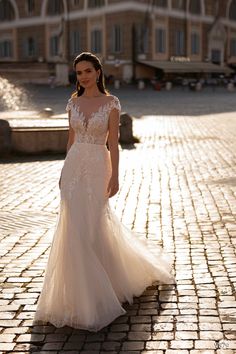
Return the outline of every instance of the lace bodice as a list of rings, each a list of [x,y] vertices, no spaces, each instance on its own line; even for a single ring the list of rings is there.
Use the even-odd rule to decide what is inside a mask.
[[[84,96],[70,98],[67,103],[66,110],[71,112],[70,115],[70,121],[71,125],[75,132],[75,142],[87,143],[100,144],[105,144],[107,139],[108,133],[108,124],[110,112],[115,108],[120,112],[121,109],[119,99],[115,96],[111,95],[91,98],[82,97]]]

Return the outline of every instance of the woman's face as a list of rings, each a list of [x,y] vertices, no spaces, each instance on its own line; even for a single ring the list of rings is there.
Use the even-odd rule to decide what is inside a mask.
[[[100,70],[96,70],[91,62],[87,61],[82,61],[77,63],[75,68],[76,72],[77,80],[79,83],[79,85],[85,88],[90,88],[96,85],[97,85],[97,80],[100,74]]]

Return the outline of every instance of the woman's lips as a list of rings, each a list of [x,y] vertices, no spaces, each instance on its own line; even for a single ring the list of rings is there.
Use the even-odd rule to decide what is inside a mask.
[[[88,84],[89,82],[89,80],[85,80],[80,82],[83,84]]]

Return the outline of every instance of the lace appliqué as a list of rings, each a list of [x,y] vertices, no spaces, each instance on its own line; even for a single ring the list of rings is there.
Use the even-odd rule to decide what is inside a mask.
[[[108,125],[110,112],[115,108],[120,112],[121,109],[119,101],[115,96],[111,96],[110,99],[98,107],[97,111],[91,114],[87,120],[77,100],[69,99],[66,109],[67,111],[71,111],[70,116],[70,123],[75,133],[75,140],[68,153],[64,163],[61,184],[61,197],[64,199],[72,199],[75,191],[80,184],[85,188],[88,198],[94,200],[91,187],[93,183],[94,173],[96,176],[96,166],[101,166],[105,163],[109,164],[109,158],[107,154],[106,142],[108,133]],[[92,146],[84,146],[83,144],[92,144]]]
[[[113,96],[113,99],[99,107],[98,111],[94,112],[92,112],[89,118],[86,118],[85,114],[80,110],[80,107],[78,103],[74,102],[72,98],[70,99],[69,100],[66,107],[66,111],[74,110],[74,111],[78,113],[78,117],[82,120],[84,128],[87,130],[89,123],[96,117],[100,117],[100,119],[101,119],[107,116],[107,114],[109,115],[112,109],[116,108],[120,113],[121,109],[120,103],[117,97]]]
[[[99,146],[92,144],[89,146],[79,143],[75,142],[71,147],[67,155],[62,169],[61,190],[61,198],[64,199],[70,200],[73,198],[75,190],[81,185],[82,185],[87,195],[88,199],[93,200],[93,202],[96,202],[93,197],[93,193],[92,186],[94,182],[94,177],[97,173],[96,166],[107,166],[109,163],[109,159],[106,146],[100,145]]]
[[[120,113],[121,109],[121,106],[119,100],[116,96],[112,96],[112,100],[111,100],[105,104],[104,104],[101,106],[100,106],[99,110],[108,105],[110,105],[110,110],[114,108],[116,108]],[[74,108],[79,112],[80,112],[79,107],[79,105],[74,102],[72,98],[70,98],[66,106],[66,111],[68,112]],[[94,114],[98,113],[96,112],[92,113]]]
[[[74,130],[76,134],[75,140],[79,142],[99,144],[105,144],[107,136],[108,128],[108,123],[109,115],[112,109],[116,109],[120,112],[121,108],[118,97],[112,96],[112,99],[105,103],[100,106],[96,112],[94,112],[87,118],[84,113],[81,109],[80,105],[71,98],[68,102],[66,109],[67,111],[71,111],[71,117],[70,119],[71,125]]]

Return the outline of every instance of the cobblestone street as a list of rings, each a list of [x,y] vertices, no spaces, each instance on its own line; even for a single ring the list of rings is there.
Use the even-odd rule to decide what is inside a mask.
[[[0,253],[1,257],[0,322],[0,353],[37,353],[88,354],[92,353],[127,354],[232,354],[236,353],[236,137],[236,93],[215,92],[203,93],[179,92],[175,94],[167,92],[158,94],[152,91],[146,93],[122,91],[114,92],[124,102],[123,109],[137,117],[134,121],[134,135],[140,138],[141,142],[132,148],[122,147],[120,153],[120,191],[110,202],[123,223],[148,239],[151,249],[160,244],[174,259],[174,271],[177,281],[176,285],[151,285],[140,298],[135,298],[133,305],[124,305],[127,312],[97,334],[67,327],[58,329],[51,325],[33,326],[32,321],[42,282],[57,217],[59,202],[58,180],[64,159],[63,155],[9,158],[0,160]],[[69,89],[54,92],[54,100],[61,102],[53,107],[57,114],[62,113]]]

